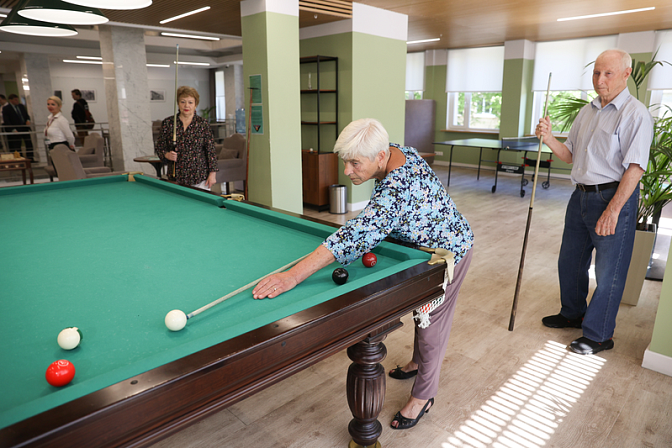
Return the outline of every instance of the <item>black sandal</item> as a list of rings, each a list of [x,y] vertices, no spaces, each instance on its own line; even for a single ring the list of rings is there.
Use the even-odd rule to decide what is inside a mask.
[[[417,417],[414,419],[407,418],[402,415],[400,410],[396,415],[393,420],[398,422],[398,425],[395,427],[390,424],[391,428],[399,430],[408,429],[414,427],[418,423],[420,419],[424,414],[429,412],[428,406],[431,404],[433,408],[434,402],[434,398],[430,398],[427,402]]]
[[[418,369],[407,372],[403,371],[401,366],[397,365],[397,367],[389,372],[389,376],[392,378],[396,379],[401,380],[409,379],[416,376],[418,372]]]

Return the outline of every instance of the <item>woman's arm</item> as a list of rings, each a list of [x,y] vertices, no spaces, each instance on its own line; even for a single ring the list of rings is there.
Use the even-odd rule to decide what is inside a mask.
[[[62,114],[57,121],[59,128],[65,137],[70,147],[74,150],[75,146],[75,139],[74,135],[71,130],[68,121]]]
[[[287,271],[267,277],[258,283],[253,290],[253,295],[254,299],[273,298],[284,292],[291,290],[297,285],[316,272],[334,262],[335,258],[324,246],[320,245],[319,247],[303,260]]]

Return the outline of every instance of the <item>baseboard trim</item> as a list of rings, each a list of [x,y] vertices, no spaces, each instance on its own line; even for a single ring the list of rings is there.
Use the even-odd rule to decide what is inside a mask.
[[[647,347],[645,351],[643,359],[642,366],[643,367],[668,376],[672,376],[672,357],[660,354],[652,351]]]

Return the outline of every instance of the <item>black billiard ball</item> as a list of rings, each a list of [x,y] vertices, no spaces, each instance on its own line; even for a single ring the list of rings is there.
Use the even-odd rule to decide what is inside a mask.
[[[338,285],[342,285],[346,283],[347,280],[349,275],[347,270],[343,268],[338,268],[333,271],[332,276],[333,281]]]

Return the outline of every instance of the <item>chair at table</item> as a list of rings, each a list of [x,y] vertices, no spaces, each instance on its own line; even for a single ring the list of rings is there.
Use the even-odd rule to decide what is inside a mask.
[[[97,133],[90,133],[84,140],[83,146],[79,149],[77,153],[84,168],[99,167],[104,167],[104,141],[102,136]]]
[[[91,133],[85,137],[83,145],[76,153],[80,159],[83,168],[100,168],[104,167],[104,138],[97,133]],[[49,158],[49,162],[44,168],[53,183],[53,177],[56,177],[56,170],[52,162],[51,158]],[[97,172],[106,172],[111,171],[110,169]]]
[[[56,175],[60,181],[83,179],[87,178],[105,176],[122,174],[124,172],[111,172],[110,168],[106,167],[96,167],[84,168],[78,154],[71,151],[66,145],[60,144],[54,147],[50,152],[50,156],[54,165],[56,171]]]
[[[228,192],[228,185],[230,182],[243,181],[244,186],[247,179],[247,156],[246,140],[244,136],[240,134],[234,134],[230,137],[223,139],[222,144],[216,146],[218,149],[218,166],[219,170],[216,175],[216,183],[222,183],[223,188],[222,192]]]

